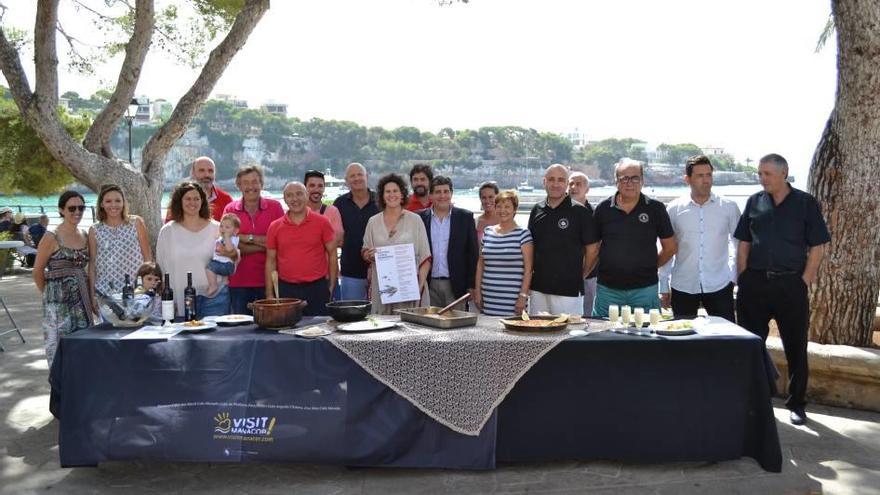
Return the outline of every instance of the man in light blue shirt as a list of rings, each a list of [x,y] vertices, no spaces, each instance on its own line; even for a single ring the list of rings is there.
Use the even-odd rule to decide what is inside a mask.
[[[701,154],[687,159],[685,181],[690,187],[690,193],[674,200],[666,207],[668,212],[678,246],[676,255],[660,269],[660,283],[661,303],[665,308],[671,306],[675,316],[695,316],[701,304],[708,314],[735,321],[733,294],[736,252],[732,239],[741,213],[735,202],[711,192],[713,168],[709,158]]]

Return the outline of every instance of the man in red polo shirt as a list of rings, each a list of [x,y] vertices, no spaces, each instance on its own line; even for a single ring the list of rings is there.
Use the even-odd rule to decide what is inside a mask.
[[[408,211],[416,212],[432,207],[431,197],[429,194],[430,184],[434,177],[433,172],[430,166],[426,164],[415,164],[409,172],[410,184],[414,193],[409,198],[409,200],[405,207]]]
[[[191,166],[190,179],[199,184],[205,193],[210,205],[211,215],[213,219],[219,222],[224,212],[227,205],[232,202],[232,197],[226,192],[214,184],[215,176],[215,165],[212,159],[206,156],[195,158]],[[165,222],[170,221],[170,207],[166,213]]]
[[[282,205],[276,200],[262,197],[263,173],[259,164],[240,168],[236,175],[236,184],[242,194],[241,198],[228,204],[224,212],[236,214],[240,219],[239,244],[241,259],[234,273],[229,277],[230,299],[231,314],[252,314],[246,304],[264,297],[266,284],[264,277],[266,257],[266,237],[270,224],[284,215]]]
[[[279,276],[279,297],[292,297],[306,300],[308,304],[302,313],[308,316],[327,315],[326,306],[336,285],[338,268],[335,232],[328,219],[308,208],[308,192],[301,182],[289,182],[283,190],[284,199],[289,209],[286,215],[272,222],[268,231],[266,245],[265,279],[270,281],[272,271],[277,269]],[[273,298],[273,288],[267,283],[265,293],[267,298]]]

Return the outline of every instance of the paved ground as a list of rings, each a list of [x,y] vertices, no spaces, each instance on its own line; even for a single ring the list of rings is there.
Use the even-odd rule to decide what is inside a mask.
[[[765,473],[751,458],[719,463],[687,463],[644,465],[610,462],[568,462],[504,466],[489,472],[426,470],[364,469],[284,464],[233,465],[198,463],[106,463],[97,468],[61,469],[58,462],[57,423],[48,412],[47,370],[39,327],[40,301],[27,271],[20,270],[0,280],[0,294],[10,307],[28,342],[20,345],[16,337],[6,336],[0,341],[8,351],[0,354],[0,494],[55,493],[120,493],[131,494],[195,492],[228,493],[326,493],[331,494],[368,493],[544,493],[567,494],[590,492],[637,494],[689,494],[693,493],[794,494],[807,493],[880,494],[880,414],[814,405],[809,410],[811,422],[801,428],[787,424],[787,411],[775,404],[784,457],[782,474]],[[0,314],[0,329],[5,324]]]

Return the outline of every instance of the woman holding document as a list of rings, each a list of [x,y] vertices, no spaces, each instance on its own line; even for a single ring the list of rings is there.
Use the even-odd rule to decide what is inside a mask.
[[[429,305],[427,285],[426,281],[431,265],[431,250],[424,224],[419,216],[402,208],[408,200],[406,184],[401,176],[391,173],[379,179],[377,201],[380,212],[369,219],[365,231],[362,257],[371,265],[368,277],[369,290],[373,314],[393,314],[394,310]],[[417,271],[419,299],[382,304],[382,295],[392,299],[400,289],[394,281],[380,280],[376,260],[376,247],[412,244],[414,255],[414,265]]]

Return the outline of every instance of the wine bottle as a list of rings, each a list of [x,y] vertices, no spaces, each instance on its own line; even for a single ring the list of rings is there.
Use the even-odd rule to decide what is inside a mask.
[[[127,302],[133,298],[134,294],[134,289],[131,283],[131,278],[129,274],[125,274],[125,282],[122,289],[122,298],[123,306],[126,306]]]
[[[162,312],[162,319],[169,322],[173,322],[175,315],[174,294],[170,282],[170,275],[167,273],[164,274],[164,282],[161,296]]]
[[[102,292],[101,290],[96,288],[95,291],[96,295],[100,297],[103,301],[103,302],[112,312],[118,319],[123,320],[125,319],[125,309],[113,300],[111,296]]]
[[[191,321],[196,319],[197,312],[196,301],[196,292],[192,284],[192,272],[187,272],[187,285],[184,291],[184,321]]]

